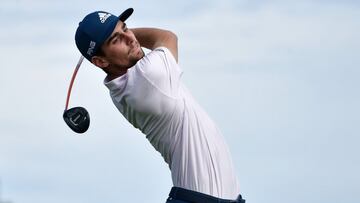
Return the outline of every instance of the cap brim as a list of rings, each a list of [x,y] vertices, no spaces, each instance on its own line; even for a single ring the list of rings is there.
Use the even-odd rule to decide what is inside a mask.
[[[118,17],[120,21],[125,22],[128,18],[129,17],[130,17],[134,10],[133,8],[129,8],[127,9],[120,15],[118,16],[120,17]]]

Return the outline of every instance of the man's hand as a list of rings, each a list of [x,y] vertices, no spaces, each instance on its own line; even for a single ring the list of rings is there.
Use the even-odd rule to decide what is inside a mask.
[[[177,62],[178,60],[178,54],[177,37],[175,34],[170,31],[154,28],[133,28],[135,29],[131,29],[138,41],[139,41],[140,45],[151,50],[153,50],[158,47],[164,46],[164,47],[168,48],[173,55]]]

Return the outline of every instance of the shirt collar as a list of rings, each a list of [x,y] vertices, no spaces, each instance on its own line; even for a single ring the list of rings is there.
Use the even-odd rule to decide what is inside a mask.
[[[110,91],[119,90],[117,89],[122,89],[126,84],[128,78],[128,74],[127,73],[114,79],[110,81],[109,81],[107,77],[104,80],[104,84]]]

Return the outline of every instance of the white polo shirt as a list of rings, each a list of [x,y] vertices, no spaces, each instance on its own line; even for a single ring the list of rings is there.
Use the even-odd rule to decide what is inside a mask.
[[[229,150],[220,131],[207,114],[197,103],[181,81],[182,70],[169,50],[164,47],[159,47],[147,54],[123,75],[111,81],[104,80],[104,84],[109,88],[111,97],[115,105],[125,118],[136,128],[142,131],[156,150],[160,152],[171,171],[174,186],[196,191],[225,199],[236,199],[239,193],[239,187]]]

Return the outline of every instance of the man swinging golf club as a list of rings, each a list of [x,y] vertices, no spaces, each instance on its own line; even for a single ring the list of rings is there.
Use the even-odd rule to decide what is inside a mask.
[[[122,115],[136,128],[146,135],[146,137],[157,151],[159,151],[170,168],[174,187],[170,191],[167,203],[213,203],[245,202],[239,193],[239,187],[229,150],[217,126],[197,103],[181,81],[182,70],[178,64],[178,57],[177,38],[175,34],[166,30],[151,28],[137,28],[129,29],[125,22],[134,10],[130,8],[123,12],[119,17],[103,11],[99,11],[88,14],[79,24],[75,36],[76,45],[84,57],[107,74],[104,83],[109,90],[113,102]],[[148,54],[144,54],[142,47],[152,50]]]

